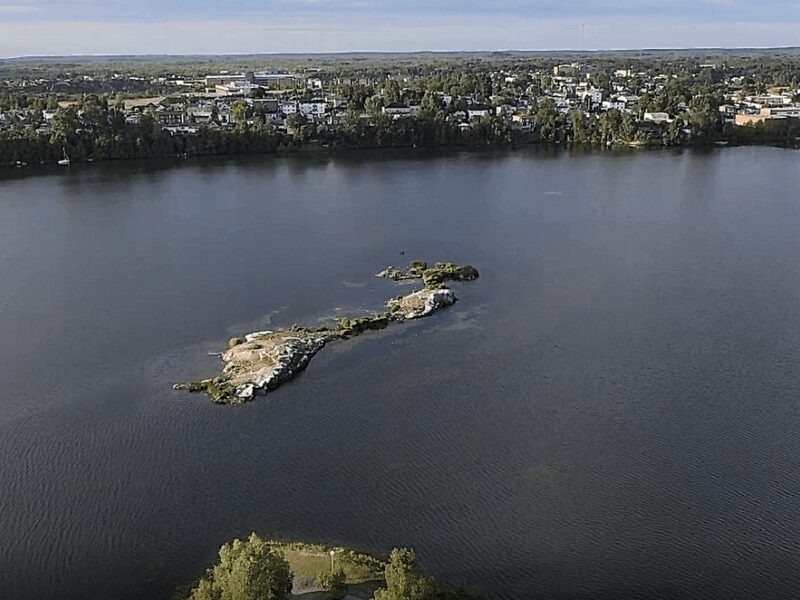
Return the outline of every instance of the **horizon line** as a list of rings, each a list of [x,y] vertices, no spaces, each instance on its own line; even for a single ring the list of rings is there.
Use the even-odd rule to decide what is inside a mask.
[[[506,53],[511,54],[546,54],[550,53],[595,54],[614,52],[668,52],[679,51],[683,52],[738,51],[773,51],[800,50],[800,46],[789,45],[785,46],[686,46],[664,47],[631,47],[592,49],[560,48],[548,49],[491,49],[469,50],[424,50],[390,51],[369,50],[353,51],[291,52],[242,52],[204,53],[166,53],[116,54],[112,53],[82,54],[26,54],[0,57],[0,61],[31,59],[45,60],[56,59],[104,58],[143,58],[164,57],[187,58],[242,57],[269,56],[281,57],[326,56],[358,56],[367,55],[382,56],[415,55],[449,55]]]

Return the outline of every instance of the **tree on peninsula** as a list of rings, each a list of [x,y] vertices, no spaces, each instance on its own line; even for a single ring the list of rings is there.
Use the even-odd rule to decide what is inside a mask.
[[[413,550],[402,548],[395,548],[391,553],[385,568],[385,586],[375,591],[373,600],[479,600],[479,596],[462,587],[451,589],[442,588],[432,577],[423,574],[418,569],[416,556]]]
[[[254,533],[245,540],[237,539],[230,543],[226,543],[220,548],[218,561],[198,583],[189,596],[189,600],[284,600],[289,597],[293,577],[288,563],[282,555],[268,544],[266,540]]]
[[[386,587],[375,591],[374,600],[431,600],[436,597],[437,585],[433,579],[418,572],[416,555],[413,550],[402,548],[395,548],[391,553],[385,569]]]

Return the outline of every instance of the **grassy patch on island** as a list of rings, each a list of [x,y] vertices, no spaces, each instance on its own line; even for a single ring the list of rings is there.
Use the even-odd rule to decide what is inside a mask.
[[[276,541],[268,541],[269,545],[282,554],[288,563],[296,580],[302,580],[312,582],[318,575],[330,573],[332,564],[331,553],[333,551],[333,562],[334,570],[342,570],[346,577],[346,583],[351,584],[382,580],[384,572],[385,563],[372,556],[349,549],[340,547],[330,547],[316,544],[296,543],[287,543]]]

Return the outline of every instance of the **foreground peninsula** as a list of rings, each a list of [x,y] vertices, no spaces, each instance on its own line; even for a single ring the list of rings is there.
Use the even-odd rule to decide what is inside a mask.
[[[348,548],[269,540],[254,533],[245,539],[236,539],[220,547],[217,561],[195,584],[181,587],[174,596],[175,600],[252,600],[256,599],[287,600],[294,598],[312,598],[316,600],[341,600],[365,598],[376,600],[479,600],[478,596],[463,587],[455,588],[444,587],[420,569],[415,552],[406,548],[394,548],[386,561]]]
[[[326,327],[312,328],[294,325],[286,329],[251,333],[242,338],[231,338],[226,351],[220,354],[224,367],[218,376],[198,381],[173,385],[173,389],[206,393],[214,402],[224,404],[240,404],[253,399],[256,395],[270,392],[302,372],[317,353],[330,342],[352,338],[366,331],[383,329],[394,323],[426,317],[457,302],[457,298],[454,292],[444,284],[448,281],[472,281],[479,277],[478,271],[472,266],[461,266],[450,263],[437,263],[431,266],[421,261],[412,261],[406,269],[389,267],[375,276],[399,281],[421,280],[423,287],[408,294],[386,300],[386,311],[360,317],[339,319],[333,328]]]

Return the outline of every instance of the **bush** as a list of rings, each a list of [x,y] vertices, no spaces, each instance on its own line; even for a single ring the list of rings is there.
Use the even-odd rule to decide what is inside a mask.
[[[316,585],[331,593],[331,597],[338,600],[344,597],[347,593],[346,578],[345,572],[341,568],[331,573],[318,574],[316,577]]]

